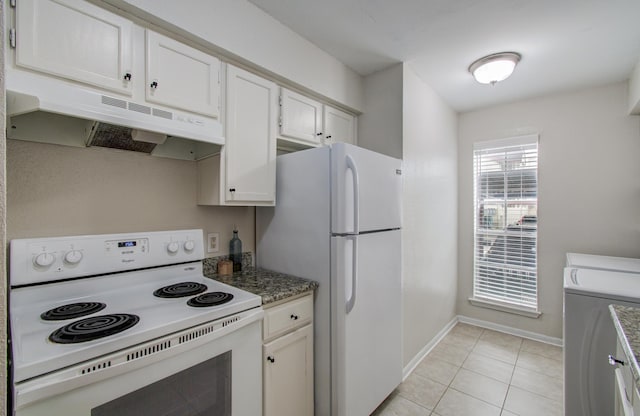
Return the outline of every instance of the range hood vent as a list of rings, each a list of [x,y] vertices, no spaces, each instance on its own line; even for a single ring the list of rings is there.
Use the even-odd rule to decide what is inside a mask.
[[[19,70],[7,71],[7,114],[10,119],[8,137],[14,139],[60,144],[79,147],[98,146],[148,153],[158,156],[190,160],[195,160],[216,153],[225,142],[222,124],[216,119],[194,114],[164,109],[131,100],[113,97],[84,86]]]
[[[151,154],[157,145],[157,143],[153,143],[141,141],[135,141],[132,137],[133,129],[127,127],[117,126],[96,122],[91,129],[87,142],[87,146],[95,146],[120,149],[133,151]]]

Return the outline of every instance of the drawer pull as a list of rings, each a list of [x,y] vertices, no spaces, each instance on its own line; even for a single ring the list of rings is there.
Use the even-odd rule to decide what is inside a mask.
[[[267,359],[269,361],[272,363],[274,363],[275,362],[275,358],[272,356],[268,356]]]
[[[298,320],[299,318],[299,316],[294,314],[291,314],[290,318],[294,320]]]
[[[615,356],[609,355],[608,356],[608,361],[610,365],[615,366],[618,364],[622,366],[626,365],[625,364],[625,362],[614,357]]]

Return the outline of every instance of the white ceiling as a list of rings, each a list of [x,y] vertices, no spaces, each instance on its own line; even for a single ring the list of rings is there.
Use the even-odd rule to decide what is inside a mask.
[[[640,57],[640,0],[249,0],[284,24],[362,75],[367,75],[399,62],[409,62],[414,71],[458,112],[535,96],[626,80]],[[477,84],[466,69],[473,61],[485,55],[504,51],[514,51],[522,54],[522,60],[510,78],[494,86]]]

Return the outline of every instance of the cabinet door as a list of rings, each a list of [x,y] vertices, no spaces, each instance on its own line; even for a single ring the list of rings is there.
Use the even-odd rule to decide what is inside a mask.
[[[335,108],[325,105],[324,108],[324,134],[325,144],[329,144],[335,142],[343,142],[352,144],[356,144],[355,133],[355,116]]]
[[[313,332],[312,325],[310,324],[298,330],[264,345],[264,416],[298,416],[313,415]]]
[[[322,104],[316,101],[295,92],[282,88],[281,95],[281,111],[280,134],[281,137],[299,140],[312,145],[320,145],[322,132]]]
[[[147,29],[146,34],[147,57],[146,66],[146,101],[162,104],[171,107],[201,114],[211,117],[218,118],[220,113],[220,61],[215,57]]]
[[[224,155],[226,185],[224,190],[226,202],[238,202],[247,205],[262,205],[275,203],[275,166],[276,148],[277,96],[278,90],[276,84],[246,71],[229,65],[227,71],[227,134]]]
[[[21,0],[17,2],[16,17],[17,45],[16,65],[125,94],[131,95],[131,77],[124,76],[131,73],[132,57],[132,22],[82,0]]]

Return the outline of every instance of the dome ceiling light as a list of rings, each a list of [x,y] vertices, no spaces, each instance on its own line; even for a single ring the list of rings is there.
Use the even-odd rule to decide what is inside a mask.
[[[479,83],[496,85],[495,83],[502,81],[509,77],[512,73],[516,65],[521,60],[521,55],[514,52],[502,52],[482,57],[471,64],[468,69],[469,71]]]

